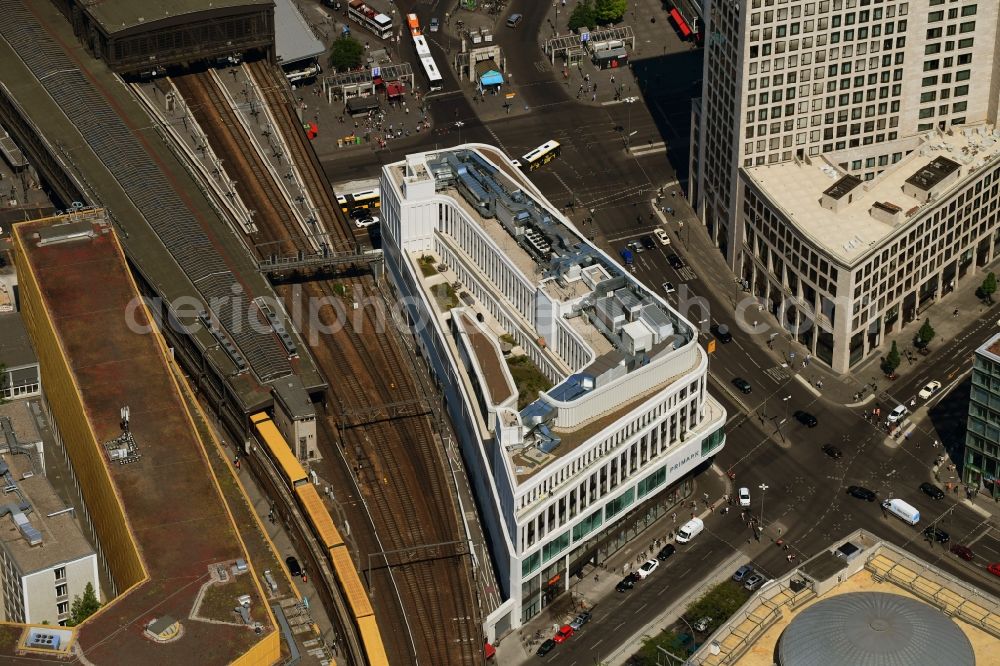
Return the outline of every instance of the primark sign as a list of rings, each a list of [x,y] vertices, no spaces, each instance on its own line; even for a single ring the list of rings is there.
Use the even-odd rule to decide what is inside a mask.
[[[684,473],[701,461],[701,441],[698,439],[689,443],[670,455],[668,459],[668,476],[672,476],[676,473]]]

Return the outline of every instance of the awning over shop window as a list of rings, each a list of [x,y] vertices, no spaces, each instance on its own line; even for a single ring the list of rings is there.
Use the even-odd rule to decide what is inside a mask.
[[[683,37],[687,37],[691,35],[691,30],[687,23],[677,9],[674,8],[670,10],[670,15],[680,31]]]
[[[386,91],[387,97],[392,98],[400,97],[404,94],[405,90],[404,84],[399,81],[391,81],[386,86]]]

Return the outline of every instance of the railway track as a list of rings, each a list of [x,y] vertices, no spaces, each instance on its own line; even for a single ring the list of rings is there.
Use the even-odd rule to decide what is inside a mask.
[[[257,61],[246,65],[249,71],[276,121],[282,126],[282,132],[291,153],[289,157],[291,162],[299,167],[299,171],[316,207],[317,218],[327,224],[326,229],[335,244],[338,240],[353,247],[354,240],[352,229],[342,215],[338,215],[339,206],[333,196],[332,189],[323,172],[319,161],[304,135],[301,123],[291,107],[284,82],[277,79],[272,68],[263,61]]]
[[[382,630],[394,664],[412,660],[422,664],[481,664],[483,643],[473,597],[470,559],[463,546],[450,545],[464,540],[444,454],[437,445],[431,421],[426,415],[379,420],[336,431],[336,424],[320,419],[327,441],[334,442],[342,436],[341,445],[356,467],[355,476],[385,551],[403,552],[390,557],[391,570],[373,568],[380,622],[390,629]],[[381,330],[379,321],[392,323],[388,316],[377,316],[369,305],[356,311],[349,307],[355,292],[384,313],[385,307],[370,279],[354,277],[336,281],[320,280],[305,282],[300,290],[277,288],[286,301],[298,297],[305,312],[320,299],[340,299],[348,321],[336,322],[338,312],[328,306],[318,313],[319,322],[334,334],[302,331],[321,370],[331,383],[331,403],[343,410],[363,410],[369,406],[413,400],[422,393],[391,330]],[[183,76],[178,88],[186,98],[196,100],[196,117],[219,154],[227,156],[227,169],[246,186],[239,191],[246,204],[258,211],[255,221],[262,234],[289,253],[308,248],[296,246],[302,234],[275,185],[238,121],[208,75]],[[317,217],[334,247],[355,245],[353,230],[336,201],[280,82],[264,63],[247,65],[264,97],[315,204]],[[363,571],[369,554],[379,551],[376,539],[357,533]],[[390,617],[392,582],[400,592],[403,618]],[[415,656],[403,632],[390,630],[404,624],[409,627]],[[361,312],[357,322],[351,320],[351,314]]]
[[[281,205],[284,195],[271,176],[232,109],[209,72],[197,72],[170,78],[174,85],[188,103],[189,108],[218,155],[225,155],[229,158],[226,164],[227,173],[236,181],[235,189],[243,201],[255,211],[257,220],[267,222],[258,228],[267,228],[268,241],[277,243],[280,254],[293,254],[298,249],[292,239],[302,236],[302,230],[288,206]],[[284,233],[273,233],[276,228],[282,229]]]

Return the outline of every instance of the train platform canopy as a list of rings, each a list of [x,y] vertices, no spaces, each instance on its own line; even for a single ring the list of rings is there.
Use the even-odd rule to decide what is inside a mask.
[[[112,34],[125,31],[141,26],[145,28],[149,24],[209,10],[223,10],[229,8],[272,5],[272,0],[213,0],[209,4],[203,0],[145,0],[141,2],[134,0],[84,0],[81,4],[85,12],[104,28],[107,33]]]
[[[298,9],[291,0],[274,0],[275,10],[275,40],[276,58],[279,64],[286,66],[292,64],[311,60],[324,54],[326,50],[323,44],[314,34]]]

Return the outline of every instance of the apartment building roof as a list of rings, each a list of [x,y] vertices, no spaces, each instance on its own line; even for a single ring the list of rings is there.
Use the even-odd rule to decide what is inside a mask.
[[[37,359],[34,351],[31,346],[23,321],[19,313],[0,314],[0,363],[11,369],[37,363]]]
[[[895,148],[889,143],[871,147],[870,155],[910,150],[908,154],[873,180],[849,187],[857,179],[831,163],[832,158],[825,156],[806,162],[789,161],[778,164],[743,168],[742,172],[796,227],[798,231],[837,261],[849,267],[862,259],[906,224],[975,174],[986,164],[995,161],[1000,154],[1000,130],[983,126],[972,128],[958,128],[947,134],[932,132],[901,140]],[[822,203],[824,194],[835,200],[835,205],[826,208]],[[958,171],[954,183],[941,182]],[[916,191],[931,194],[918,199]],[[904,185],[914,188],[907,192]]]
[[[49,482],[40,470],[34,468],[30,456],[25,454],[12,454],[7,452],[2,457],[17,488],[17,493],[8,493],[3,502],[8,505],[16,495],[31,507],[22,514],[32,529],[37,530],[37,542],[26,536],[20,527],[16,511],[4,515],[0,520],[0,544],[23,576],[53,568],[65,563],[93,555],[95,551],[84,536],[79,524],[71,512],[57,513],[68,508],[59,498]]]

